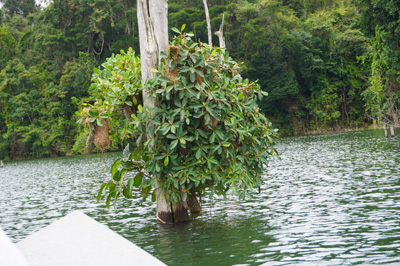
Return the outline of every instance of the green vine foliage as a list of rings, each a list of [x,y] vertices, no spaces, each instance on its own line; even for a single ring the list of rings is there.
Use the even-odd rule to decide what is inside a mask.
[[[168,193],[171,201],[186,200],[187,196],[195,191],[200,195],[225,195],[229,190],[241,200],[262,185],[262,176],[271,157],[277,155],[274,145],[278,137],[270,122],[259,110],[257,99],[261,99],[266,93],[261,90],[258,84],[241,77],[239,65],[223,49],[192,41],[193,35],[183,33],[174,27],[173,29],[179,35],[173,39],[168,51],[162,53],[162,58],[159,68],[152,70],[158,74],[142,86],[149,96],[156,98],[156,108],[150,109],[139,105],[137,114],[132,114],[130,125],[133,131],[137,132],[136,147],[132,152],[128,145],[124,150],[122,158],[115,161],[111,169],[112,179],[102,184],[98,197],[98,201],[103,191],[107,191],[107,206],[121,195],[132,199],[132,190],[139,190],[145,199],[150,195],[155,199],[155,187],[160,187]]]
[[[83,105],[88,107],[80,110],[78,114],[81,118],[77,123],[88,124],[103,127],[103,122],[110,123],[111,128],[110,132],[113,136],[113,140],[119,142],[132,136],[133,130],[129,124],[131,115],[137,112],[137,106],[142,104],[142,100],[141,93],[142,89],[141,74],[141,68],[140,59],[136,56],[132,48],[129,48],[127,52],[121,51],[121,54],[113,55],[104,62],[101,69],[95,68],[92,77],[92,85],[90,86],[91,94],[91,99],[95,99],[92,104],[84,101]]]

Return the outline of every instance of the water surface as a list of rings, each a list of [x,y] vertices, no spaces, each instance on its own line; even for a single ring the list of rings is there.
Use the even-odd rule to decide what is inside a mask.
[[[102,201],[99,205],[95,199],[100,184],[109,174],[109,167],[118,154],[95,155],[24,161],[7,163],[0,171],[0,227],[16,242],[74,210],[81,210],[98,221],[107,225],[113,230],[130,240],[169,265],[358,265],[400,265],[400,138],[386,139],[381,131],[360,132],[285,138],[278,148],[282,159],[272,161],[261,193],[245,201],[239,201],[234,198],[224,201],[204,199],[202,216],[193,217],[193,222],[171,226],[157,226],[154,203],[148,202],[142,203],[139,199],[118,201],[116,208],[107,209]]]

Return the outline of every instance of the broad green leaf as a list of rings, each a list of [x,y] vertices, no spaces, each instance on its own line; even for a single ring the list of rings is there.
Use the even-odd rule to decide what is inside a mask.
[[[129,158],[130,152],[130,147],[129,142],[125,148],[124,148],[122,157],[125,161],[126,160]]]
[[[212,53],[211,53],[210,57],[213,57],[214,53],[215,55],[216,49],[213,49]]]
[[[213,159],[209,159],[209,163],[210,162],[214,164],[217,164],[218,166],[219,163],[216,159],[212,158]]]
[[[111,168],[111,174],[114,175],[114,174],[117,170],[120,165],[120,160],[119,158],[115,160]]]
[[[186,66],[181,67],[179,70],[181,73],[184,73],[190,70],[190,67]]]
[[[142,183],[143,174],[142,173],[138,173],[135,177],[134,180],[134,184],[136,188],[139,188]]]
[[[134,154],[134,159],[135,161],[139,161],[140,157],[140,147],[139,146],[135,149]]]
[[[160,76],[162,77],[159,77],[159,80],[163,82],[168,82],[166,83],[172,82],[170,79],[164,76]]]
[[[110,193],[107,198],[106,202],[106,206],[108,210],[110,207],[111,198],[112,194]]]
[[[172,150],[177,146],[178,142],[177,138],[176,140],[172,141],[170,145],[169,149]]]
[[[98,203],[100,199],[103,191],[107,184],[108,183],[102,183],[102,184],[97,195],[97,201]]]
[[[120,182],[121,176],[121,171],[117,170],[113,175],[113,179],[118,182],[119,180]]]
[[[196,68],[203,64],[204,61],[203,58],[200,58],[194,65],[193,67]],[[203,73],[201,71],[202,76],[204,77]]]
[[[177,32],[175,33],[181,34],[181,33],[177,28],[173,27],[172,28],[171,27],[172,31]]]
[[[214,143],[216,135],[215,133],[212,133],[209,140],[211,142],[209,143]]]
[[[196,78],[194,73],[190,73],[190,80],[193,84],[196,80]]]
[[[160,155],[155,155],[154,158],[158,160],[164,159],[166,156],[165,154],[158,154]]]
[[[199,149],[198,149],[195,155],[196,159],[200,159],[201,157],[201,153],[202,155],[201,151],[203,150]]]
[[[132,198],[132,194],[133,188],[135,181],[134,183],[134,178],[129,178],[127,184],[127,192],[128,198]]]
[[[170,139],[177,139],[177,136],[176,136],[172,134],[168,134],[166,137]]]

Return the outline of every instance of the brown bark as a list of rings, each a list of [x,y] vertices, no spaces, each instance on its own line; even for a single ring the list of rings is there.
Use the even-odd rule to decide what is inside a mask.
[[[192,214],[199,213],[201,212],[201,206],[197,198],[197,196],[196,192],[194,188],[193,187],[190,191],[191,194],[188,194],[187,198],[187,202],[188,208]]]
[[[184,222],[189,221],[188,210],[187,212],[188,207],[186,203],[187,202],[181,201],[177,202],[175,202],[171,204],[173,212],[173,218],[175,223],[180,222]]]

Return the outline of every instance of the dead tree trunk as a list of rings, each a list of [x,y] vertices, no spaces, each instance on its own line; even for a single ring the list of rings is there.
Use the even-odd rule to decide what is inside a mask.
[[[395,137],[394,127],[392,126],[390,126],[391,137],[393,137],[391,138]]]
[[[223,35],[223,29],[224,17],[224,13],[222,19],[222,20],[219,30],[214,33],[214,34],[218,36],[219,40],[219,45],[221,48],[225,48],[226,47],[225,42]]]
[[[212,46],[212,35],[210,19],[209,14],[207,2],[207,0],[203,0],[203,1],[205,12],[207,24],[208,36],[208,42],[210,46],[211,48]]]
[[[137,12],[139,33],[142,74],[142,79],[145,80],[153,78],[155,74],[150,70],[154,68],[157,69],[161,59],[160,56],[160,52],[168,50],[168,4],[167,0],[137,0]],[[168,193],[161,188],[160,185],[156,185],[157,218],[160,223],[171,223],[185,221],[189,220],[187,210],[187,206],[185,202],[181,201],[171,204]],[[144,107],[153,108],[156,106],[156,98],[143,91]]]

